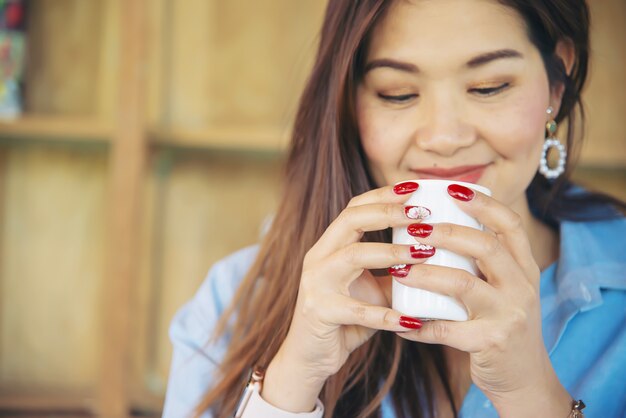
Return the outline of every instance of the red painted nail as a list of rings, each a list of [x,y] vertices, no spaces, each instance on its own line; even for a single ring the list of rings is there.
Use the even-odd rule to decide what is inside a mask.
[[[411,257],[416,258],[425,258],[432,257],[435,253],[435,248],[431,246],[422,244],[418,244],[418,245],[411,246],[410,249]]]
[[[411,268],[411,265],[404,264],[400,264],[390,267],[389,267],[388,271],[391,276],[398,278],[402,278],[406,277],[409,273]]]
[[[473,199],[475,195],[475,192],[469,188],[458,184],[450,184],[447,189],[449,195],[455,199],[467,202]]]
[[[405,316],[401,316],[399,320],[399,324],[403,327],[411,329],[420,329],[423,325],[421,321],[415,318],[413,318]]]
[[[405,209],[405,214],[408,218],[413,219],[419,219],[421,220],[426,218],[431,215],[431,211],[428,208],[420,206],[406,206]]]
[[[429,224],[420,223],[416,223],[408,226],[407,231],[409,235],[416,237],[424,238],[429,236],[433,230],[433,226]]]
[[[408,194],[414,192],[418,189],[419,185],[419,184],[415,182],[409,181],[410,182],[405,182],[395,185],[393,189],[394,193],[401,195]]]

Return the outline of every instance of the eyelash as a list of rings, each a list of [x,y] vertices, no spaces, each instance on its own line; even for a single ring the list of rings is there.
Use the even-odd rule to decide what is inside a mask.
[[[499,93],[509,87],[511,85],[508,83],[504,83],[500,85],[495,87],[482,88],[478,88],[470,89],[470,92],[473,92],[485,97],[488,97]]]
[[[397,95],[396,96],[390,95],[384,95],[379,93],[378,95],[381,99],[394,103],[404,103],[413,98],[414,98],[418,96],[417,94],[413,94]]]
[[[500,85],[495,87],[481,88],[475,88],[468,90],[471,92],[477,93],[478,95],[486,97],[492,96],[501,92],[508,88],[511,85],[508,83],[504,83]],[[418,96],[417,94],[391,95],[386,95],[379,93],[378,96],[382,99],[389,102],[401,104],[406,102]]]

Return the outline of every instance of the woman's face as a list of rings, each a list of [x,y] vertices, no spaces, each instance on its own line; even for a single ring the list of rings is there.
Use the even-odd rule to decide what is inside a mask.
[[[365,75],[357,90],[357,117],[362,143],[375,179],[381,186],[409,179],[444,178],[481,184],[491,189],[495,198],[511,206],[525,204],[525,190],[536,172],[541,155],[548,107],[553,106],[556,115],[560,102],[551,93],[547,75],[539,52],[529,40],[523,19],[514,10],[489,0],[399,0],[393,4],[372,35],[366,61]]]

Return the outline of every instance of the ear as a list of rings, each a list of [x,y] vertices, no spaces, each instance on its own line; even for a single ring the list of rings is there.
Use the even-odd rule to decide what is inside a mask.
[[[568,38],[566,38],[558,41],[555,50],[556,56],[562,61],[567,75],[570,75],[574,64],[576,51],[573,42]],[[553,86],[551,94],[551,100],[552,106],[555,110],[554,115],[558,115],[565,88],[564,83],[559,83]]]

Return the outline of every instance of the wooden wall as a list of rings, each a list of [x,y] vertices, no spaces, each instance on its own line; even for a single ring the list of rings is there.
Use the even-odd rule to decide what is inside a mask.
[[[325,1],[263,0],[139,0],[133,1],[31,0],[28,67],[25,116],[11,123],[0,122],[0,411],[10,409],[84,410],[109,417],[124,416],[130,408],[158,412],[165,387],[171,352],[166,330],[176,309],[193,294],[213,262],[239,248],[256,242],[262,227],[275,208],[279,187],[281,157],[296,102],[311,62]],[[592,2],[594,21],[593,44],[595,60],[587,93],[589,139],[576,178],[626,199],[626,150],[621,121],[626,113],[626,95],[619,92],[626,85],[625,4],[620,0]]]

